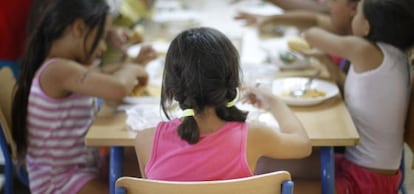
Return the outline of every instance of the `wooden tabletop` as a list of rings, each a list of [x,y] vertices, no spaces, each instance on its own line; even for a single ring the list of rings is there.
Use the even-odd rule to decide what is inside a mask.
[[[292,110],[294,111],[305,128],[311,140],[313,146],[349,146],[356,145],[359,140],[359,136],[348,111],[340,95],[314,106],[299,107],[291,106]],[[127,129],[126,120],[126,114],[123,112],[116,112],[113,108],[103,107],[86,135],[86,145],[91,146],[133,146],[136,132]]]
[[[359,140],[359,136],[341,96],[337,96],[317,105],[302,107],[292,107],[293,111],[295,112],[305,128],[314,146],[349,146],[356,145]],[[250,27],[245,27],[235,23],[233,17],[237,10],[225,1],[204,1],[202,8],[207,10],[199,10],[196,12],[200,13],[201,23],[204,26],[211,26],[226,32],[233,32],[229,34],[243,34],[241,54],[241,63],[258,63],[263,59],[257,60],[260,54],[263,56],[259,37],[256,30]],[[89,146],[133,146],[136,133],[127,129],[126,120],[126,116],[124,112],[116,112],[108,108],[104,107],[86,135],[86,144]],[[274,77],[310,76],[314,74],[317,69],[323,69],[320,79],[330,80],[330,77],[323,65],[313,63],[308,68],[297,70],[282,70]],[[155,96],[159,95],[159,88],[149,87],[149,94]],[[210,13],[212,8],[216,12],[224,15],[220,15],[202,14],[203,12]],[[275,42],[274,46],[279,46]]]

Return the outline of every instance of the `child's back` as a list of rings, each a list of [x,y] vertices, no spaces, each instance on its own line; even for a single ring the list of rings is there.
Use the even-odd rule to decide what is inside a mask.
[[[395,170],[399,168],[403,144],[403,137],[405,117],[409,95],[410,79],[408,63],[406,55],[398,49],[390,45],[382,43],[377,44],[384,56],[383,61],[377,68],[371,71],[360,73],[355,71],[354,67],[351,66],[346,79],[344,91],[344,96],[347,107],[360,134],[360,141],[358,145],[354,147],[348,147],[346,150],[346,158],[361,166],[379,169],[391,169]]]
[[[154,137],[152,156],[146,167],[146,174],[148,178],[159,180],[168,180],[185,181],[214,180],[231,179],[245,177],[253,175],[249,168],[246,158],[247,123],[243,122],[227,122],[213,133],[201,135],[198,143],[194,144],[188,144],[177,135],[177,129],[181,122],[178,118],[169,122],[163,122],[158,125]],[[205,168],[201,167],[206,164]]]
[[[187,30],[181,33],[173,40],[167,53],[161,97],[161,105],[165,113],[168,102],[176,100],[183,111],[182,118],[160,123],[156,129],[145,130],[137,134],[135,145],[142,174],[146,177],[167,180],[212,180],[231,179],[250,176],[255,172],[256,164],[260,157],[265,156],[276,158],[301,158],[310,154],[311,148],[310,142],[301,124],[289,108],[272,94],[250,87],[246,92],[250,102],[269,111],[278,121],[280,129],[276,129],[258,124],[245,123],[246,113],[238,109],[235,104],[238,99],[240,83],[239,74],[240,69],[237,51],[228,38],[219,31],[209,28],[196,28]]]

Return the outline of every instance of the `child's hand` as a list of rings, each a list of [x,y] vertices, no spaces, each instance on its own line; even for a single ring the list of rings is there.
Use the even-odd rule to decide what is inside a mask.
[[[245,95],[243,98],[243,102],[247,102],[257,107],[268,111],[271,106],[273,101],[277,99],[273,94],[266,91],[260,88],[256,87],[245,87],[247,88],[243,88]]]
[[[257,17],[251,14],[250,14],[243,12],[238,12],[236,16],[233,18],[237,20],[241,20],[245,21],[246,25],[254,25],[258,23],[258,21]]]
[[[107,39],[111,44],[113,47],[119,50],[123,53],[127,53],[126,52],[127,49],[126,44],[128,40],[128,35],[129,33],[127,29],[120,27],[116,27],[109,30]]]
[[[274,34],[282,36],[284,32],[283,32],[282,28],[269,19],[263,19],[257,22],[259,23],[257,23],[259,34],[263,35]]]
[[[137,86],[138,85],[143,86],[147,85],[149,76],[145,68],[141,66],[137,66],[136,64],[126,64],[132,68],[135,74],[136,78],[138,82]]]
[[[139,64],[144,66],[149,62],[157,57],[157,54],[155,50],[150,46],[143,46],[140,51],[138,55],[133,61]]]
[[[133,73],[134,77],[134,81],[132,84],[132,90],[130,94],[128,95],[133,96],[140,96],[143,92],[148,83],[149,76],[144,67],[136,65],[137,64],[127,64],[126,67],[129,71]]]

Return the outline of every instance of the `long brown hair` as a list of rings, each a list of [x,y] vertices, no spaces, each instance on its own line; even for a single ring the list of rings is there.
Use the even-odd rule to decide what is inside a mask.
[[[181,109],[194,109],[195,113],[200,112],[207,106],[214,107],[219,118],[226,121],[245,121],[247,113],[240,110],[236,106],[227,107],[226,104],[237,96],[237,88],[240,84],[239,72],[240,74],[239,55],[236,49],[229,39],[222,33],[215,29],[202,27],[186,30],[178,35],[171,43],[167,53],[163,78],[161,97],[161,107],[168,119],[169,117],[166,108],[168,104],[174,99],[178,102]],[[192,144],[197,143],[200,135],[199,128],[194,117],[185,117],[178,129],[178,133],[182,139]]]
[[[104,0],[53,0],[44,5],[42,12],[43,14],[34,22],[32,32],[30,33],[25,52],[22,59],[21,68],[21,74],[16,83],[16,91],[12,108],[12,134],[17,147],[17,151],[20,159],[25,155],[28,143],[27,136],[27,118],[28,102],[30,90],[35,73],[39,69],[46,57],[54,41],[61,37],[65,29],[73,23],[78,18],[82,19],[89,28],[89,31],[85,39],[89,36],[94,28],[98,27],[98,35],[96,36],[91,49],[85,51],[90,56],[95,49],[104,33],[105,20],[108,13],[109,7]]]

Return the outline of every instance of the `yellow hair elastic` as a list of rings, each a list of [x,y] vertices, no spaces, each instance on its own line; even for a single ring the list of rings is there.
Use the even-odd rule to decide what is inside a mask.
[[[194,116],[195,114],[193,109],[187,109],[183,110],[183,111],[181,115],[181,119],[183,117]]]
[[[235,105],[239,98],[239,90],[240,89],[236,88],[236,95],[234,99],[226,104],[226,107],[233,107]]]

